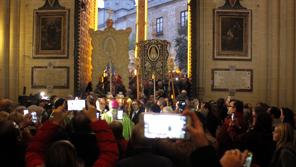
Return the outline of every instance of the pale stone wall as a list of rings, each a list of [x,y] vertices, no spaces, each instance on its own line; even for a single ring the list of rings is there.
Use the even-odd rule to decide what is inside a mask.
[[[178,34],[178,30],[180,22],[180,12],[186,10],[187,10],[187,0],[155,0],[153,1],[148,1],[148,36],[147,34],[148,39],[157,38],[173,42],[177,38]],[[136,33],[136,12],[135,8],[132,10],[126,11],[125,15],[119,17],[117,12],[113,13],[114,25],[115,29],[124,29],[128,27],[132,27],[132,32],[130,36],[130,40]],[[160,18],[158,17],[163,17],[163,35],[155,37],[153,35],[156,31],[156,18]],[[99,13],[102,17],[99,18],[99,23],[104,24],[103,18],[104,20],[103,15],[105,15],[105,19],[107,19],[109,15],[106,11],[102,10]],[[119,7],[114,7],[115,11]],[[109,4],[109,1],[104,2]],[[100,27],[102,29],[104,28]]]
[[[247,1],[241,1],[242,6],[252,10],[252,61],[229,61],[213,60],[213,9],[223,5],[225,0],[200,0],[200,10],[196,11],[200,17],[200,23],[199,27],[200,31],[200,50],[198,54],[200,57],[199,65],[197,72],[200,77],[199,82],[200,97],[206,100],[227,96],[229,92],[219,92],[211,90],[211,69],[216,68],[229,68],[229,66],[236,66],[236,68],[253,69],[253,92],[236,92],[234,98],[240,99],[254,104],[260,101],[265,102],[271,105],[284,106],[290,107],[296,109],[296,97],[295,48],[295,0],[289,0],[285,1],[275,0]]]
[[[199,0],[199,7],[196,11],[200,21],[198,25],[200,46],[192,46],[199,48],[198,54],[192,56],[199,56],[198,61],[193,63],[193,65],[198,65],[197,73],[199,84],[198,90],[201,98],[208,100],[227,96],[229,92],[217,92],[211,90],[211,69],[216,68],[229,68],[229,66],[235,66],[239,69],[253,69],[253,92],[236,92],[235,97],[254,104],[259,101],[266,102],[271,105],[283,106],[287,106],[296,110],[296,60],[295,56],[296,40],[295,26],[296,10],[296,4],[295,0],[272,0],[250,1],[242,0],[241,4],[245,7],[252,10],[252,61],[227,61],[213,60],[213,9],[218,7],[224,4],[224,0]],[[74,52],[74,0],[59,0],[60,4],[70,9],[69,32],[69,59],[32,59],[33,49],[33,10],[42,6],[45,1],[27,0],[0,0],[0,98],[5,97],[9,97],[16,100],[18,95],[22,95],[23,87],[27,87],[27,94],[42,91],[39,89],[31,89],[31,66],[47,66],[50,62],[56,66],[68,66],[70,69],[70,78],[69,89],[59,89],[53,90],[52,94],[62,95],[73,94],[74,88]],[[151,22],[163,15],[164,19],[164,34],[163,38],[170,39],[176,31],[174,29],[173,23],[166,23],[168,17],[176,16],[176,23],[179,23],[180,12],[187,6],[177,5],[170,11],[165,11],[158,9],[150,9],[149,26],[151,26]],[[130,27],[135,28],[135,22],[131,17],[127,17],[128,23]],[[90,75],[85,71],[86,78]],[[89,62],[88,58],[84,58],[86,62]],[[47,80],[52,79],[49,75]]]
[[[26,0],[28,1],[21,1],[19,6],[20,8],[20,50],[19,54],[20,58],[19,73],[19,81],[18,94],[21,95],[23,90],[23,86],[27,88],[27,95],[30,93],[36,93],[41,91],[43,89],[35,89],[31,88],[31,68],[34,66],[48,66],[49,63],[51,63],[55,66],[65,66],[69,67],[69,89],[55,89],[50,92],[49,91],[50,95],[57,95],[64,96],[69,94],[73,94],[74,76],[73,78],[74,70],[74,51],[74,1],[70,0],[59,0],[60,4],[69,10],[69,33],[68,40],[69,46],[68,50],[69,58],[67,59],[32,59],[33,49],[33,40],[34,34],[33,36],[34,18],[34,9],[37,9],[43,5],[44,1]],[[45,80],[49,80],[53,78],[53,76],[48,76]],[[44,91],[48,91],[45,88]],[[13,89],[17,89],[16,87]]]
[[[155,37],[157,38],[165,40],[172,42],[178,37],[178,30],[180,23],[180,15],[181,11],[187,10],[187,0],[176,0],[174,1],[165,3],[165,4],[158,6],[149,8],[148,15],[148,26],[149,24],[148,33],[148,39],[152,39],[153,37],[153,33],[157,32],[156,31],[156,19],[160,17],[163,17],[163,35]]]
[[[9,33],[9,22],[10,24],[9,17],[10,12],[9,9],[9,1],[7,0],[4,0],[0,1],[0,97],[9,97],[9,89],[8,85],[9,85],[7,78],[9,75],[9,69],[8,65],[9,61],[9,38],[10,40]]]

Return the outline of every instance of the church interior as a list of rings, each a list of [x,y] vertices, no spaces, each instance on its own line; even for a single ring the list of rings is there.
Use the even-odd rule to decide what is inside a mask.
[[[294,0],[279,1],[275,0],[250,1],[246,0],[236,1],[214,0],[188,0],[188,7],[191,11],[188,15],[189,38],[188,48],[190,75],[192,82],[192,90],[194,97],[207,100],[230,96],[252,103],[263,102],[272,105],[285,106],[296,109],[296,64],[295,52],[296,42],[295,25],[296,5]],[[93,74],[94,66],[93,67],[91,37],[89,30],[97,30],[97,0],[1,0],[0,19],[0,97],[13,99],[17,101],[19,96],[32,94],[42,91],[46,91],[58,96],[76,95],[83,92],[89,82],[93,80],[99,74]],[[61,47],[53,52],[47,52],[46,47],[56,47],[54,46],[42,46],[42,36],[43,32],[40,28],[42,21],[38,20],[50,16],[45,11],[55,11],[53,15],[58,16],[62,21],[63,30]],[[242,39],[238,39],[239,46],[227,44],[227,36],[222,36],[223,26],[236,19],[242,27]],[[140,39],[145,32],[145,16],[138,16],[143,18],[139,19],[138,24],[139,28],[137,33]],[[227,8],[234,13],[224,13]],[[234,17],[227,20],[223,21],[227,16]],[[231,5],[234,3],[239,2],[239,6]],[[228,32],[228,36],[233,37],[233,34]],[[139,4],[146,4],[140,0]],[[56,36],[51,36],[53,40]],[[243,21],[242,25],[239,21]]]
[[[0,166],[21,167],[172,167],[295,167],[296,159],[296,0],[0,0]]]

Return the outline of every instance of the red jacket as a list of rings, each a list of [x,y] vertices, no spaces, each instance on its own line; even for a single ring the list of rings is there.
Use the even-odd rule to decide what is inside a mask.
[[[115,166],[115,164],[118,158],[118,148],[114,137],[112,131],[108,125],[105,120],[98,120],[95,122],[91,123],[92,130],[96,133],[97,143],[97,147],[99,148],[100,152],[99,156],[97,160],[94,165],[94,167],[111,167]],[[54,124],[50,121],[48,121],[40,128],[35,136],[29,144],[26,154],[26,167],[33,167],[44,164],[44,155],[49,144],[53,135],[59,126]]]

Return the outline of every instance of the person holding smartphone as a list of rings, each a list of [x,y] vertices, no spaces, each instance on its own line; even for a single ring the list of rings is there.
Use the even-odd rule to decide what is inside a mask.
[[[61,105],[53,111],[51,119],[44,123],[32,140],[28,146],[26,154],[26,166],[30,167],[45,166],[78,166],[83,165],[77,161],[77,156],[75,148],[72,143],[66,140],[60,140],[53,143],[51,142],[54,137],[56,132],[60,127],[62,125],[67,114],[64,110],[64,106]],[[91,129],[95,133],[97,141],[96,145],[100,151],[100,154],[97,159],[93,165],[95,167],[103,166],[108,167],[114,167],[118,158],[118,150],[116,142],[113,134],[111,130],[106,121],[96,119],[96,111],[94,106],[90,106],[88,110],[83,111],[86,116],[89,120]]]
[[[122,122],[123,126],[123,135],[125,139],[129,139],[131,135],[132,129],[134,125],[132,121],[130,119],[128,115],[122,110],[120,112],[119,107],[119,103],[114,99],[109,102],[109,106],[110,110],[105,113],[101,115],[101,119],[106,120],[106,121],[109,125],[113,120],[118,120]],[[121,119],[118,119],[119,118]]]
[[[244,121],[243,112],[243,102],[239,100],[231,100],[228,107],[228,116],[224,121],[224,123],[218,131],[217,129],[217,134],[216,136],[219,147],[218,149],[220,157],[226,150],[236,147],[235,146],[234,139],[244,132],[248,129],[248,123]]]
[[[187,109],[185,109],[183,114],[188,116],[190,117],[192,122],[190,126],[187,127],[187,129],[191,135],[192,140],[196,144],[197,148],[191,155],[191,160],[192,166],[197,166],[218,167],[243,167],[244,164],[248,155],[248,151],[241,152],[237,149],[227,150],[220,160],[218,158],[215,149],[210,145],[208,140],[205,134],[205,132],[202,126],[202,124],[194,112],[191,112]]]

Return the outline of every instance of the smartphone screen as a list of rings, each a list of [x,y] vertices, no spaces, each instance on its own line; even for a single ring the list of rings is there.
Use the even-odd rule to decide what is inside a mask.
[[[100,113],[98,112],[96,112],[96,118],[99,119],[100,117]]]
[[[118,120],[122,120],[123,118],[123,110],[118,110],[117,113],[117,118]]]
[[[85,102],[85,100],[68,100],[67,102],[67,106],[69,111],[79,111],[84,110],[82,109],[86,107]]]
[[[233,112],[231,115],[231,120],[234,121],[235,119],[235,114]]]
[[[187,123],[187,119],[185,116],[177,114],[163,114],[145,113],[144,116],[144,136],[147,138],[162,138],[181,139],[185,139],[187,136],[185,129]]]
[[[186,106],[186,102],[184,101],[179,101],[178,106],[180,111],[183,112]]]
[[[252,153],[248,153],[248,155],[243,166],[244,167],[251,167],[252,159],[253,156]]]
[[[38,119],[37,121],[37,113],[36,112],[32,112],[31,114],[32,118],[32,122],[35,123],[37,123]]]
[[[23,111],[24,115],[27,115],[29,112],[30,111],[26,109]]]

